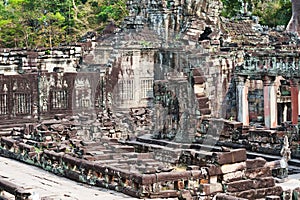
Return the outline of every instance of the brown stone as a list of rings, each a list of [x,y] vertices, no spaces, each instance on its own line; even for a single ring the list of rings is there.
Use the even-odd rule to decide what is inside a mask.
[[[254,179],[255,178],[264,177],[268,177],[272,176],[272,175],[271,171],[269,167],[260,167],[262,168],[253,169],[249,169],[245,171],[245,174],[246,178]]]
[[[231,195],[238,197],[248,199],[253,199],[255,197],[256,193],[257,192],[253,189],[248,190],[240,192],[234,193]]]
[[[249,169],[253,169],[262,167],[266,164],[266,160],[262,158],[258,157],[260,158],[251,159],[247,159],[246,162],[246,168]]]
[[[191,172],[189,171],[183,171],[181,172],[166,172],[158,173],[156,174],[157,178],[157,182],[171,181],[184,180],[189,180],[189,179],[191,176]]]
[[[275,186],[275,179],[272,177],[266,177],[264,178],[259,178],[255,180],[254,181],[254,188],[267,188]]]
[[[225,182],[229,182],[241,180],[245,178],[245,174],[244,169],[243,171],[239,171],[228,173],[223,175],[223,181]]]
[[[150,194],[150,198],[167,198],[178,197],[178,192],[175,190],[164,190],[166,191],[161,191],[158,193],[152,193]]]
[[[183,191],[181,191],[181,198],[187,200],[193,200],[193,198],[190,192],[191,191],[185,190]]]
[[[255,198],[263,198],[267,196],[272,195],[280,196],[282,194],[283,190],[281,186],[277,186],[273,187],[265,188],[257,189],[256,192]]]
[[[208,172],[210,176],[219,175],[223,174],[221,170],[220,166],[212,165],[208,165]]]
[[[246,156],[246,150],[244,149],[237,149],[229,152],[221,153],[217,153],[217,160],[218,164],[222,165],[226,164],[230,164],[239,162],[243,162],[246,161],[247,157]]]
[[[191,173],[192,173],[192,177],[195,179],[204,179],[205,178],[202,172],[203,171],[197,170],[192,170]]]
[[[215,194],[221,192],[223,192],[223,187],[221,183],[214,183],[212,184],[201,184],[200,187],[200,194],[203,195],[208,195]]]
[[[152,184],[156,182],[156,175],[154,174],[136,174],[132,176],[132,180],[137,183],[141,185],[147,185]]]
[[[230,192],[239,192],[248,190],[254,188],[254,184],[253,180],[242,180],[233,182],[227,184],[227,191]]]
[[[246,163],[244,162],[238,162],[240,163],[228,164],[222,165],[221,168],[222,173],[225,174],[238,171],[243,170],[246,168]]]

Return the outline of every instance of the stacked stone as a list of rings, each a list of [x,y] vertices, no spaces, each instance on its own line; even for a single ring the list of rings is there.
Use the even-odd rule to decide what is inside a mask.
[[[151,124],[151,118],[152,112],[149,108],[143,107],[141,108],[134,108],[130,109],[129,116],[130,114],[130,119],[133,123],[135,127],[143,127],[150,126]]]
[[[82,52],[81,46],[64,46],[60,47],[49,49],[44,48],[32,50],[16,49],[3,49],[0,53],[0,66],[5,66],[6,67],[9,65],[11,69],[10,73],[15,72],[20,72],[21,69],[27,72],[37,71],[37,67],[41,65],[45,65],[48,69],[41,69],[44,70],[54,71],[49,69],[56,67],[60,67],[65,68],[64,71],[76,72],[76,66],[80,59]],[[68,65],[65,65],[66,61],[68,61],[72,64]],[[0,73],[6,74],[3,70]]]
[[[280,198],[283,189],[279,186],[275,186],[275,179],[272,177],[271,170],[267,165],[266,160],[262,159],[264,158],[248,159],[246,157],[246,150],[240,149],[216,155],[218,166],[210,167],[210,183],[203,186],[202,194],[208,196],[220,192],[224,192],[231,196],[247,199],[260,199],[264,198],[268,199],[273,198]],[[227,199],[223,198],[219,197],[219,199]]]

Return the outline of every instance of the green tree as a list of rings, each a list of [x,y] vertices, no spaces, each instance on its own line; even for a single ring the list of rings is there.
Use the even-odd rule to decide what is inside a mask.
[[[75,42],[88,31],[101,31],[109,21],[119,22],[127,15],[126,4],[126,0],[4,0],[0,2],[0,47],[18,47],[55,46],[61,43]]]
[[[249,12],[259,17],[261,24],[266,25],[273,27],[279,25],[287,25],[292,14],[292,6],[290,0],[221,0],[223,4],[222,16],[230,18],[238,15],[244,10]],[[243,9],[243,5],[247,5],[247,7]]]

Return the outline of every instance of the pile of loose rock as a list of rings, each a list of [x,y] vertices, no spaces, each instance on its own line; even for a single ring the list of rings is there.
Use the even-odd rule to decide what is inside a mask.
[[[46,170],[72,179],[81,182],[111,189],[139,198],[158,198],[179,197],[183,199],[213,199],[216,194],[223,193],[227,196],[217,196],[218,199],[225,199],[231,196],[250,199],[273,198],[278,198],[282,192],[281,187],[275,186],[275,181],[271,174],[270,165],[263,159],[259,158],[247,161],[245,149],[232,150],[227,152],[210,152],[193,148],[194,144],[182,144],[149,139],[148,144],[145,140],[123,142],[111,137],[103,136],[94,141],[83,139],[81,130],[91,131],[98,130],[105,122],[104,118],[95,121],[88,117],[81,116],[70,118],[58,115],[54,120],[46,120],[39,124],[26,124],[23,128],[15,129],[11,136],[2,136],[0,142],[0,155],[16,159],[42,168]]]

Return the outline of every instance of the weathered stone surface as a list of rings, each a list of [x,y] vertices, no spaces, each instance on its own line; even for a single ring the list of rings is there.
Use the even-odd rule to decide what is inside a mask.
[[[240,163],[228,164],[222,165],[221,168],[222,173],[224,174],[237,171],[242,170],[244,170],[246,167],[246,163],[244,162],[238,162]]]
[[[223,174],[222,173],[222,171],[220,167],[221,166],[212,165],[208,165],[208,172],[210,176],[219,175]]]
[[[189,171],[183,171],[181,172],[166,172],[158,173],[156,174],[157,178],[157,180],[158,182],[167,181],[185,180],[188,180],[191,176],[191,172]]]
[[[253,189],[248,190],[240,192],[234,193],[231,195],[247,199],[254,199],[255,195],[256,195],[256,191]]]
[[[150,194],[150,198],[168,198],[177,197],[178,195],[178,191],[174,190],[166,190],[164,191],[159,191],[161,192],[154,194],[156,193],[152,193]]]
[[[239,192],[248,190],[254,188],[254,184],[253,180],[242,180],[240,181],[236,181],[226,184],[227,186],[227,191],[230,192]]]
[[[181,191],[181,194],[180,195],[182,199],[189,200],[193,200],[193,198],[190,192],[191,191],[186,190]]]
[[[209,195],[221,192],[223,192],[223,187],[221,183],[215,183],[211,184],[201,184],[200,187],[200,194],[203,195]]]
[[[249,169],[253,169],[262,167],[266,164],[266,160],[262,158],[258,157],[260,158],[251,159],[247,159],[246,162],[246,168]]]
[[[256,192],[255,198],[263,198],[270,195],[274,195],[279,196],[281,195],[283,191],[281,187],[280,186],[277,186],[273,187],[265,188],[257,189]]]
[[[271,171],[269,167],[260,167],[262,168],[253,169],[249,169],[245,171],[245,176],[250,179],[252,179],[260,177],[268,177],[272,176],[272,175]]]
[[[246,150],[244,149],[237,149],[229,152],[221,153],[217,153],[217,160],[218,164],[222,165],[226,164],[230,164],[240,162],[246,161],[247,157],[246,156]]]
[[[241,180],[245,178],[245,174],[244,169],[243,171],[239,171],[228,173],[223,175],[223,181],[225,182],[229,182]]]
[[[143,185],[147,185],[152,184],[156,182],[156,175],[154,174],[136,174],[136,176],[133,176],[132,179],[139,184]]]
[[[254,181],[254,188],[267,188],[275,186],[275,179],[272,177],[267,177],[263,178],[258,178],[252,181]]]

